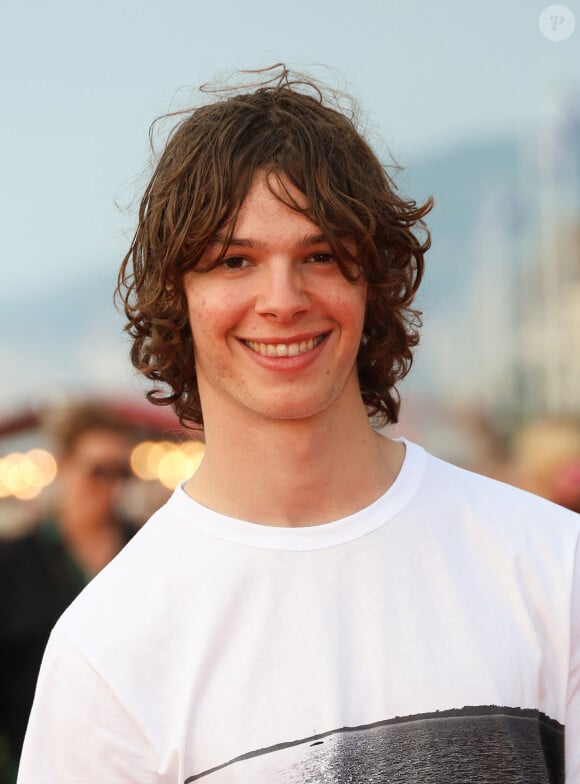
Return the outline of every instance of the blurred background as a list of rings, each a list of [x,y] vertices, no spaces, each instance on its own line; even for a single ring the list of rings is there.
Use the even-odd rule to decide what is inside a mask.
[[[169,413],[165,419],[142,402],[143,385],[130,369],[122,320],[111,302],[117,270],[133,232],[136,202],[147,179],[149,125],[156,115],[197,102],[196,87],[242,68],[259,68],[281,60],[350,93],[363,105],[362,120],[370,140],[388,165],[393,159],[404,168],[396,178],[401,190],[419,200],[433,194],[436,206],[428,222],[434,239],[419,303],[424,312],[424,337],[410,376],[403,386],[404,407],[398,433],[404,433],[446,459],[536,489],[527,454],[543,456],[570,497],[580,480],[580,450],[576,451],[580,397],[580,32],[580,3],[554,7],[532,0],[429,3],[425,0],[297,1],[284,7],[260,0],[228,5],[187,0],[106,0],[90,5],[64,0],[4,4],[0,36],[3,119],[0,127],[2,244],[0,303],[0,531],[11,531],[35,516],[50,492],[54,471],[31,467],[29,449],[52,449],[41,424],[46,415],[73,400],[98,400],[123,405],[130,419],[143,427],[144,442],[183,439]],[[181,479],[178,459],[162,483],[153,457],[145,482],[158,484],[157,500]],[[538,446],[524,450],[525,431],[540,432]]]

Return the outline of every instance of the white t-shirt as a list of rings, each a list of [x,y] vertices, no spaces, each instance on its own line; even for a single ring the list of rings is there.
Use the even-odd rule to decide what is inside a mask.
[[[375,503],[346,519],[308,528],[270,527],[227,518],[197,504],[180,488],[62,616],[53,632],[42,667],[19,774],[19,784],[116,784],[162,782],[215,784],[324,782],[460,783],[564,782],[564,726],[566,732],[566,783],[580,784],[580,573],[577,550],[580,516],[510,487],[451,466],[408,442],[404,464],[393,486]]]

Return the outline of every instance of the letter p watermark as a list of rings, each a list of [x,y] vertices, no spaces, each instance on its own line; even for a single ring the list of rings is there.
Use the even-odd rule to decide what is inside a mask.
[[[561,5],[551,5],[543,10],[539,17],[538,21],[540,32],[548,39],[552,41],[563,41],[569,38],[573,33],[575,29],[575,18],[573,13],[568,7]]]

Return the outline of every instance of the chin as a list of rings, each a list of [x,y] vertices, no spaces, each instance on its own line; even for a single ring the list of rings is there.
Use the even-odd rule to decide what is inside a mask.
[[[272,420],[289,421],[293,421],[310,419],[323,413],[330,408],[335,400],[335,398],[323,399],[298,400],[292,396],[275,400],[271,399],[262,406],[254,406],[255,413],[264,418]]]

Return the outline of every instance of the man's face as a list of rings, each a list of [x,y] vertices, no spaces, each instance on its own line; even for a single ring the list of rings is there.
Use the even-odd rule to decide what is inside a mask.
[[[257,175],[241,209],[223,261],[213,266],[223,248],[223,237],[217,237],[208,246],[195,270],[185,275],[184,284],[193,336],[198,384],[206,423],[211,412],[221,418],[224,414],[256,416],[275,419],[295,419],[314,416],[337,404],[360,405],[360,392],[356,370],[356,359],[363,328],[367,288],[364,282],[353,284],[346,280],[319,228],[307,218],[286,206],[271,193],[263,175]],[[298,204],[305,205],[304,196],[286,181],[286,188]]]
[[[78,504],[89,515],[107,517],[113,512],[121,482],[130,476],[130,460],[131,442],[126,435],[103,429],[85,431],[77,439],[70,453],[62,459],[59,467],[60,497],[62,503],[73,506]]]

